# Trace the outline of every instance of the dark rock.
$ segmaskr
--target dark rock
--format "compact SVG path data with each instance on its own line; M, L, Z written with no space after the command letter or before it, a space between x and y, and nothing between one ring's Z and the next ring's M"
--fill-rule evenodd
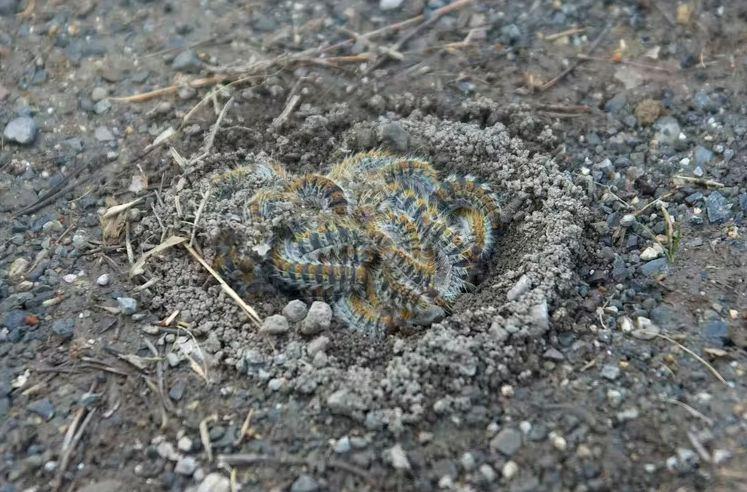
M717 191L713 191L706 199L705 203L708 219L710 223L721 223L726 221L729 217L729 211L727 201L723 195Z
M724 321L717 319L708 321L702 329L703 336L711 343L719 347L723 346L729 339L729 327Z
M12 15L17 13L19 9L20 0L0 0L0 15L4 16L7 15Z
M522 438L521 434L518 430L511 428L505 428L498 433L490 442L490 448L498 451L507 456L511 456L517 452L521 446L522 442Z
M704 195L700 192L695 192L685 197L685 201L689 204L691 205L703 200L704 199Z
M190 73L198 73L202 67L202 61L198 58L193 50L185 50L175 57L172 63L172 68L178 71Z
M625 260L620 256L616 256L613 262L612 277L615 282L620 282L624 280L628 277L628 271Z
M6 139L23 145L31 144L35 139L38 131L38 127L34 119L28 116L21 116L10 121L6 126L3 134Z
M741 193L738 197L739 204L743 214L747 215L747 193Z
M649 276L654 276L660 274L664 274L668 273L669 269L668 263L666 258L660 258L644 263L641 267L641 271L644 275Z
M7 327L10 330L23 327L25 324L25 319L30 313L26 311L14 309L3 314L2 321L2 325Z
M54 406L50 400L46 398L41 398L43 399L36 400L28 404L26 408L30 411L37 414L43 418L47 421L51 420L54 416L55 412Z
M696 166L703 166L711 161L714 157L714 153L710 150L702 146L697 146L694 152L694 159Z
M172 400L177 401L181 400L184 394L185 388L186 388L186 384L184 380L179 380L169 389L169 396Z
M522 36L520 28L515 24L509 24L501 28L501 40L506 44L514 44L521 40L521 36Z
M74 331L75 325L74 320L71 319L55 320L51 328L53 333L61 338L66 341L72 339L74 335ZM51 293L54 295L54 292Z
M624 107L627 102L627 97L624 92L620 92L614 96L605 103L605 111L613 114L618 112Z
M674 117L666 116L661 118L655 123L655 127L658 131L657 136L657 140L662 143L672 145L679 139L679 135L681 131L678 121Z
M307 474L302 474L292 483L290 490L292 492L314 492L320 489L318 482L314 478Z

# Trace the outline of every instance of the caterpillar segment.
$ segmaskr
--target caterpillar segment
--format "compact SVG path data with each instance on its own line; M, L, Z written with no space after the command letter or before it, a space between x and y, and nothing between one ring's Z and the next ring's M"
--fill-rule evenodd
M340 298L334 305L334 312L336 316L341 322L354 330L372 337L381 337L396 327L397 323L397 317L389 313L379 304L373 304L367 299L359 295L351 295Z
M307 174L293 181L289 187L289 191L298 195L300 199L321 209L327 209L339 215L345 215L348 211L348 203L343 190L337 183L327 177L315 174Z
M422 195L432 194L438 188L438 173L431 165L424 161L415 159L402 159L393 162L382 169L381 173L386 183L394 185L403 189L411 189Z
M333 167L328 174L329 178L337 182L346 183L356 181L362 175L375 173L398 159L387 152L379 151L370 151L356 154L342 161Z
M274 253L272 261L275 274L277 278L290 287L294 287L302 291L313 291L320 295L335 297L354 291L362 289L366 282L367 272L365 268L361 266L340 264L332 264L313 261L298 261L285 258L282 254Z
M262 190L256 193L248 203L248 209L250 217L266 219L271 219L278 211L281 204L298 203L298 197L294 194L283 191L269 189L271 190Z
M473 176L458 177L452 175L447 178L436 194L441 205L442 212L448 215L460 216L465 218L478 243L481 252L479 256L482 260L492 249L497 231L500 225L500 208L497 198L486 184L482 184ZM480 227L484 232L477 231ZM477 215L482 217L477 220Z

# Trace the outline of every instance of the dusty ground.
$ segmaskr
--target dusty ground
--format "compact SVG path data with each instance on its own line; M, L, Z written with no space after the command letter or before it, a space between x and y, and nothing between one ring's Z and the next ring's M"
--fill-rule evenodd
M740 2L512 2L455 2L408 0L388 11L375 2L282 3L184 2L0 2L0 243L0 490L371 490L747 490L746 296L747 118L744 83L747 66L747 12ZM239 166L272 158L296 172L323 171L345 155L374 148L423 156L441 170L478 174L503 197L504 232L477 289L461 297L452 315L423 333L402 333L375 343L334 323L322 333L303 335L295 323L285 335L263 335L181 244L149 259L140 273L130 276L131 263L173 234L192 235L197 250L211 260L215 235L227 229L255 238L240 215L248 187L207 202L196 229L193 224L211 176ZM261 317L279 313L294 296L269 285L244 296ZM360 35L420 15L425 16L376 36ZM116 99L174 85L175 89L136 100ZM107 208L135 200L124 212L101 218Z

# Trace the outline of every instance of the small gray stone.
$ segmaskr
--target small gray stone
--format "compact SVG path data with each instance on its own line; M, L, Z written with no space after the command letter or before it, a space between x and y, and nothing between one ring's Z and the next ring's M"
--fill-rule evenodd
M620 370L618 366L611 364L606 364L600 372L601 376L611 381L616 380L620 374Z
M521 31L519 27L515 24L509 24L502 27L500 31L503 42L507 44L514 44L521 40Z
M697 146L694 152L694 158L696 166L704 166L712 160L715 154L710 150L702 146Z
M344 436L335 442L334 448L334 452L338 454L343 454L348 453L351 449L351 442L349 436Z
M230 479L219 473L215 472L207 475L198 486L196 492L230 492Z
M102 114L106 112L110 109L112 105L111 104L108 99L104 99L99 101L94 105L94 112L97 114Z
M469 472L475 469L476 465L476 460L473 454L469 452L467 452L462 455L460 462L465 471Z
M726 221L729 217L729 210L726 198L718 191L713 191L706 199L705 204L709 222L712 223L721 223Z
M198 58L193 50L185 50L175 57L172 63L172 68L178 71L190 73L198 73L202 67L202 61Z
M621 218L620 223L620 225L624 227L629 227L633 225L636 221L636 216L633 214L626 214Z
M393 467L398 470L409 470L411 466L404 450L400 444L396 444L391 448L386 451L386 457Z
M318 483L314 478L307 474L300 474L291 486L290 491L293 492L315 492L321 488Z
M480 473L485 481L489 483L494 482L497 477L495 470L488 464L482 464L479 469Z
M398 8L402 5L403 1L404 0L380 0L379 7L382 11L393 10Z
M98 86L93 89L91 94L91 98L95 103L104 99L108 96L108 92L106 88Z
M531 279L525 274L523 274L510 290L506 293L507 300L512 301L517 299L523 294L528 291L531 286Z
M64 319L62 320L57 320L53 323L52 328L53 333L61 338L66 341L72 339L74 335L74 329L75 325L74 320L70 319Z
M192 440L188 437L187 436L183 436L178 440L177 444L177 448L181 451L185 452L189 452L192 448L193 444Z
M332 318L332 309L327 303L320 301L314 301L310 308L306 318L302 321L300 332L305 335L313 335L329 328Z
M0 15L12 15L17 13L19 9L20 0L0 0Z
M563 354L555 348L551 347L546 351L543 355L544 358L552 361L559 362L560 362L566 359L565 358Z
M51 401L47 398L43 398L34 401L28 404L26 408L30 411L38 415L47 421L51 420L55 414L55 408Z
M389 146L393 150L401 152L407 151L408 147L409 135L399 122L394 122L386 123L381 128L380 133L380 137L383 143Z
M299 322L305 318L307 314L308 310L306 303L300 300L292 300L283 308L282 313L289 321L294 323Z
M8 140L24 145L31 144L35 139L38 131L38 127L34 119L28 116L21 116L10 121L6 126L4 130L4 137Z
M518 430L511 428L505 428L498 433L490 442L490 448L496 450L509 457L516 453L520 449L522 442L522 438L521 434Z
M115 138L111 131L107 127L101 126L95 129L94 134L96 139L101 142L107 142L115 140Z
M107 273L100 275L96 280L97 285L101 286L105 286L109 285L110 281L110 277Z
M188 476L193 474L197 467L197 463L194 457L188 456L184 456L179 459L176 464L174 469L175 473Z
M175 384L170 388L168 393L170 398L175 401L181 400L184 394L186 388L186 384L184 380L177 380Z
M323 352L329 344L330 340L328 337L322 335L322 336L317 337L313 340L307 345L307 354L312 358L319 352Z
M117 300L120 309L122 313L126 315L130 315L134 314L137 310L137 302L134 298L128 297L118 297Z
M661 118L655 123L655 127L658 131L657 136L657 140L661 143L672 145L679 139L680 129L680 125L674 117L666 116Z
M666 258L662 257L645 263L641 266L641 271L644 275L649 276L655 276L660 274L664 274L668 273L669 269L668 262Z
M289 330L289 325L288 321L285 316L281 315L274 315L266 317L264 321L260 330L260 333L272 335L279 335L287 333Z

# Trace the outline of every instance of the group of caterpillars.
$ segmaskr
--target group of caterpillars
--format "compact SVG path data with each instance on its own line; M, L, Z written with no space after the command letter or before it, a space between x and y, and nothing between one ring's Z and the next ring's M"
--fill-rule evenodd
M287 223L274 235L266 262L270 273L282 286L296 291L310 299L322 299L332 304L337 318L351 328L376 337L405 326L427 326L443 317L458 296L470 287L470 281L493 251L500 224L499 201L489 187L470 176L450 175L441 181L437 172L427 161L376 151L357 154L333 166L328 174L291 175L280 165L259 165L253 171L271 185L256 192L247 205L248 216L261 220L272 219L279 211L292 209L306 212ZM241 283L254 262L239 253L240 249L228 243L219 249L215 264L233 282ZM221 179L236 179L228 173Z

